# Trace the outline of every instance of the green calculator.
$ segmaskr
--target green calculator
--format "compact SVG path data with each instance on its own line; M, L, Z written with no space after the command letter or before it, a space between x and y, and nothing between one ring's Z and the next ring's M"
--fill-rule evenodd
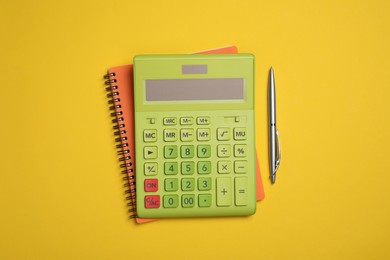
M148 218L215 216L241 216L254 214L256 210L256 186L254 111L254 56L250 54L192 54L190 55L142 55L134 57L134 97L135 119L136 173L137 217Z

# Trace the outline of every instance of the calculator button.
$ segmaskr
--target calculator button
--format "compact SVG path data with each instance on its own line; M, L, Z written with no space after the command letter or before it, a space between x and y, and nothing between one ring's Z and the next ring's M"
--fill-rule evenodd
M239 144L241 145L234 145L234 156L237 157L245 157L247 153L247 145L243 144Z
M147 176L152 176L157 175L158 165L157 163L145 163L144 166L144 174Z
M176 125L177 122L175 117L167 117L163 119L163 124L166 125Z
M194 146L192 145L185 145L181 146L181 157L184 158L193 158L194 156Z
M156 142L157 140L157 130L155 129L145 129L143 132L144 143L145 142Z
M246 140L247 136L246 135L246 128L234 128L234 139L237 140Z
M186 195L182 195L182 206L183 208L187 208L194 207L195 203L195 195L193 194L184 194Z
M235 205L239 206L243 206L247 205L247 178L245 177L236 177L235 180Z
M181 129L180 132L180 140L184 142L189 142L194 140L194 129Z
M217 178L217 202L217 206L230 206L232 202L232 191L231 178Z
M211 190L211 178L207 177L202 177L204 178L198 178L198 190L202 191L206 191Z
M231 153L231 145L218 145L217 148L217 156L220 157L230 157Z
M175 145L167 145L169 146L164 146L164 158L169 159L173 159L177 158L178 154L178 147Z
M182 178L181 181L181 189L184 191L191 191L195 190L195 179L193 178Z
M232 166L232 162L230 161L218 161L218 173L223 174L227 174L231 172Z
M176 162L165 162L164 165L164 173L167 175L176 175L178 172L178 163Z
M230 140L231 131L230 128L218 128L217 131L217 139L220 140L225 141Z
M179 203L179 196L177 195L164 195L163 198L163 207L166 208L174 208L178 207Z
M189 175L194 174L195 164L195 163L191 161L192 162L188 162L189 161L185 162L182 162L181 165L181 173L184 175Z
M144 147L144 158L147 159L153 159L157 158L157 146L146 146L148 147Z
M172 142L177 141L178 138L177 133L177 129L164 129L164 141L168 142Z
M210 130L209 128L201 128L197 129L197 140L200 141L209 141L211 139Z
M194 121L193 117L181 117L180 120L180 124L183 125L191 125L195 122Z
M178 179L176 178L168 178L164 180L164 187L165 191L177 191L178 189Z
M248 168L247 163L247 161L235 161L234 166L234 172L237 173L246 173L248 169L247 166Z
M144 184L144 188L145 192L153 192L158 191L158 179L145 179Z
M210 174L211 172L211 162L209 161L199 161L197 165L198 170L198 174Z
M206 125L210 124L210 117L208 116L204 116L200 117L197 117L197 124L200 125Z
M199 195L198 196L198 203L199 207L209 207L211 206L211 202L212 198L211 194L201 194Z
M197 156L200 158L209 158L211 155L211 146L209 145L198 145L197 148Z
M145 208L159 208L160 206L160 196L158 195L148 195L144 197Z

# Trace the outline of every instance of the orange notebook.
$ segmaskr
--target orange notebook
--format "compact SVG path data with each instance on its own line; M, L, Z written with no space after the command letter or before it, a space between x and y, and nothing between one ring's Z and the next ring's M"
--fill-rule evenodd
M112 68L110 68L105 76L108 94L107 97L109 98L110 110L112 110L111 116L113 117L115 141L117 142L118 154L122 163L120 166L123 168L122 172L125 176L124 179L126 182L125 186L129 188L126 190L130 216L136 219L137 223L143 223L155 220L157 219L148 219L138 218L136 215L136 202L135 171L134 173L135 164L134 127L134 112L133 101L134 97L133 88L133 65L125 65ZM256 166L257 171L256 174L256 199L261 201L264 197L264 191L261 177L259 164L257 159ZM237 53L237 48L234 46L220 48L199 52L201 54L219 54Z

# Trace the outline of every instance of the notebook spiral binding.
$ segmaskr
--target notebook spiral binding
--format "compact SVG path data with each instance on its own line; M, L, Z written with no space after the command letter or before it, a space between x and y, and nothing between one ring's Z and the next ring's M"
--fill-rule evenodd
M131 160L129 144L127 142L126 130L124 130L125 126L124 118L122 117L123 113L121 103L119 96L119 86L117 85L117 81L115 77L115 73L109 72L104 76L105 81L104 84L108 86L106 88L109 107L110 111L112 111L109 116L113 117L112 122L113 123L114 135L119 137L115 138L117 153L119 157L119 161L121 162L120 167L124 168L121 173L127 175L122 178L127 183L123 184L126 189L125 193L126 195L126 200L131 201L126 204L129 208L130 218L137 218L136 213L135 190L135 179L133 167Z

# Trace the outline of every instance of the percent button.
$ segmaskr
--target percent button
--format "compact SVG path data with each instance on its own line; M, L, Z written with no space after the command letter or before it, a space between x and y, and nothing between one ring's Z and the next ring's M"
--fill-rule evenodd
M247 145L243 144L238 144L240 145L234 145L234 156L237 157L246 157L247 153Z

